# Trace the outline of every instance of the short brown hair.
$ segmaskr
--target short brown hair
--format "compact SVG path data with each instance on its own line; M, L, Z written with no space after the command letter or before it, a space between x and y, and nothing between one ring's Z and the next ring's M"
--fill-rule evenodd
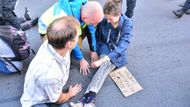
M72 41L77 35L77 30L80 29L80 24L78 20L71 16L65 16L61 18L59 18L55 20L48 26L47 31L47 35L48 43L54 47L54 48L59 49L64 48L66 44L68 41Z
M103 10L104 14L108 14L111 15L116 16L120 15L121 11L121 0L108 0L104 5Z

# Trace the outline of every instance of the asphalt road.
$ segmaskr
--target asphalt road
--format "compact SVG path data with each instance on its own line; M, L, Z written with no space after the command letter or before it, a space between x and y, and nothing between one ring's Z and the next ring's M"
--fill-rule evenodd
M105 81L104 85L98 94L96 99L96 103L97 107L190 107L190 77L189 79L190 71L190 15L184 15L182 18L178 19L170 12L174 9L179 9L178 4L185 2L182 0L137 0L137 2L135 10L135 14L133 18L134 27L133 32L133 36L129 50L129 58L128 56L129 63L127 66L129 70L140 84L143 88L143 90L126 98L123 96L117 87L109 77ZM24 78L28 65L30 61L34 55L32 55L31 58L25 61L25 67L21 75L6 75L0 74L0 79L1 83L0 90L0 107L21 107L19 100L21 96L23 89ZM23 15L25 6L31 9L31 13L33 17L39 16L50 6L57 0L21 0L17 8L16 7L16 12L19 16ZM84 92L95 70L92 71L91 75L87 76L82 76L79 72L79 67L76 62L73 62L73 65L71 65L71 74L69 79L68 84L72 84L78 82L83 84L84 91L77 96L70 100L75 102L79 99ZM36 52L42 42L38 34L37 27L35 27L27 31L30 43ZM84 46L83 49L86 58L89 59L88 47ZM123 13L125 10L126 5L123 5ZM104 0L100 1L103 5ZM88 44L85 41L84 44Z

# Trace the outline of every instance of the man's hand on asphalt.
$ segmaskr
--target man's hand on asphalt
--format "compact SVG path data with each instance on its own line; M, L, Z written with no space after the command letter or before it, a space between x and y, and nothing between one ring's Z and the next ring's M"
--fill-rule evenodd
M70 97L73 97L79 93L82 89L82 85L77 83L77 85L76 83L73 87L72 84L69 88L69 91L68 92Z
M90 68L89 70L90 67L88 62L83 58L80 62L80 73L82 73L84 75L88 75L89 72L90 74Z

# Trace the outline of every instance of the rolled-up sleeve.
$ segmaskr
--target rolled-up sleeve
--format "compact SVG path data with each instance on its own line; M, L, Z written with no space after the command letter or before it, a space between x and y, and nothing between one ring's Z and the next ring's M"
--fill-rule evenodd
M62 92L62 89L63 87L59 81L55 79L53 79L45 81L48 83L44 84L44 89L51 102L53 102L53 103L57 101L59 98Z

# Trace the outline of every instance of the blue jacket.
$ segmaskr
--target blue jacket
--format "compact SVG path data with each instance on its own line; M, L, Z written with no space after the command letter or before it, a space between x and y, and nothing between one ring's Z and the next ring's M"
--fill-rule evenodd
M81 10L80 9L83 4L87 2L87 0L59 0L56 8L56 5L54 9L55 14L59 14L60 10L59 12L59 9L63 9L68 15L73 16L76 18L77 18L81 25L82 27L85 23L81 20L81 12L80 12ZM92 25L88 25L89 30L90 30L92 41L92 42L93 43L89 44L92 48L89 50L94 51L96 51L96 46L95 31L95 27ZM83 55L78 45L78 43L74 49L73 48L73 53L75 57L77 60L81 60L83 57Z
M99 23L96 30L97 53L100 55L104 55L103 54L108 56L113 64L118 68L123 66L127 64L127 56L126 58L127 53L127 49L130 43L130 39L132 35L132 23L130 19L125 16L121 15L120 19L119 20L119 25L115 28L109 23L108 23L106 19L103 19L102 22ZM110 35L110 36L107 35L111 34ZM121 35L120 36L120 37L117 36Z

